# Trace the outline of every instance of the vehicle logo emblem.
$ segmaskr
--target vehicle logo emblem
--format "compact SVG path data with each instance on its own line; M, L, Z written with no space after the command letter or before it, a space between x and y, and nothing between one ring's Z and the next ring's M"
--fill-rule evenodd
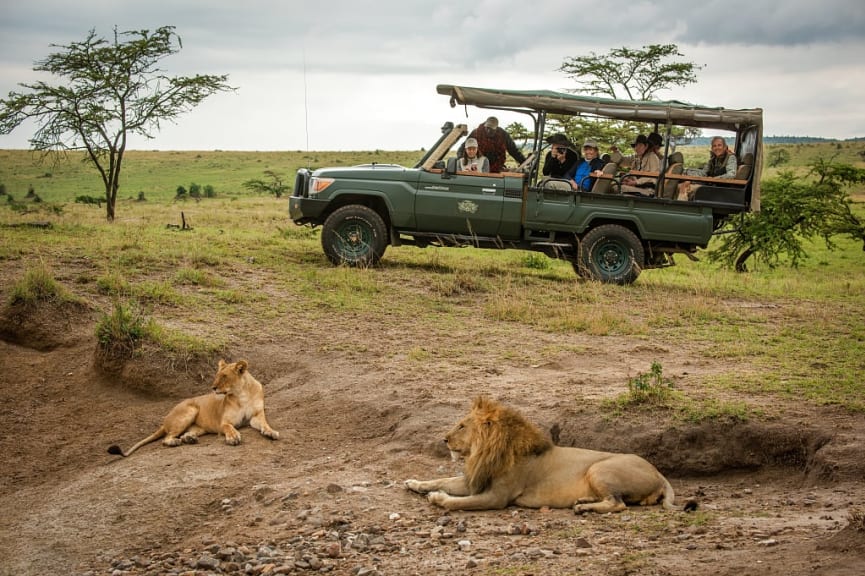
M477 212L478 206L476 203L469 200L464 200L458 203L458 211L464 213L468 213L473 214Z

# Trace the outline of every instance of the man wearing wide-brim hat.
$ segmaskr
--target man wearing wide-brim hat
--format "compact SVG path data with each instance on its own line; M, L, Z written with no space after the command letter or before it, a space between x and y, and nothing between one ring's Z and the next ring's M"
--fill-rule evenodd
M635 153L631 156L622 156L618 151L614 151L610 159L621 167L630 167L631 171L649 172L660 174L661 167L659 158L652 150L649 140L646 135L640 134L631 145ZM625 176L621 183L621 192L630 193L653 196L657 181L657 177L639 176Z

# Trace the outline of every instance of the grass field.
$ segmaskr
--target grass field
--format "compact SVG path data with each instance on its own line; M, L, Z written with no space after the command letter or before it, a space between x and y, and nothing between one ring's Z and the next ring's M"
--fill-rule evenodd
M650 342L658 336L685 343L701 343L715 357L751 369L704 377L706 396L776 395L865 411L865 253L861 244L840 237L833 252L820 243L809 244L809 258L797 269L757 269L741 275L708 263L681 259L675 268L645 272L634 286L618 287L577 280L570 265L529 252L401 247L388 249L380 269L360 270L330 267L322 252L317 231L296 226L287 217L287 199L250 194L241 184L272 169L292 184L296 168L384 161L412 165L422 152L131 152L127 155L115 224L106 223L104 207L73 203L77 195L103 195L95 170L75 160L53 165L35 163L29 152L1 150L0 182L17 203L33 188L42 201L14 211L7 202L0 206L0 278L5 296L29 270L45 268L78 296L103 301L107 296L143 308L163 329L163 342L168 348L192 354L208 347L231 346L233 336L220 328L238 313L265 320L293 310L311 315L405 315L417 318L417 330L447 330L449 324L467 325L488 319L550 332L629 336ZM786 146L792 157L786 168L806 173L805 163L821 156L861 165L863 143ZM216 198L175 201L175 190L193 183L214 186ZM412 352L420 362L429 354L451 355L455 363L471 361L464 351L419 349ZM697 163L706 150L686 150L686 161ZM225 283L225 274L244 279L239 287ZM22 223L50 222L50 228L22 227ZM182 214L193 230L178 231ZM853 196L861 203L865 196L859 189ZM276 291L287 296L275 299L269 295ZM777 169L766 169L765 179Z

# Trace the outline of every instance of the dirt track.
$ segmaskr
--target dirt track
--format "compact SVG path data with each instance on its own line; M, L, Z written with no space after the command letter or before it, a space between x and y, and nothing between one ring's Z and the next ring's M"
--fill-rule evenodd
M172 450L153 443L125 460L106 454L109 444L128 445L150 433L177 399L208 390L216 361L168 367L158 353L145 353L113 375L95 369L92 313L84 309L19 316L5 310L0 331L0 414L6 430L0 441L3 462L0 485L0 574L248 574L329 572L335 574L545 574L860 575L865 557L865 533L847 526L851 510L862 510L865 418L828 408L773 405L774 418L764 422L669 425L653 414L609 420L597 412L594 401L619 393L623 381L658 358L673 378L723 369L698 351L617 338L524 333L516 340L507 325L485 327L482 333L412 336L409 318L386 324L361 318L335 319L330 327L297 320L280 334L254 338L227 353L227 360L249 359L251 372L265 384L269 420L282 437L274 443L245 428L241 446L229 447L215 436ZM578 517L568 510L509 510L444 514L401 486L404 478L426 478L455 472L438 439L466 411L473 396L483 392L512 405L549 430L556 425L559 444L640 453L670 478L680 499L696 496L702 504L697 516L644 507L613 515ZM586 353L562 353L541 366L504 353L518 340L521 348L540 349L566 341ZM418 362L405 352L416 344L443 351L457 342L472 347L472 364L453 363L443 354ZM321 346L329 338L352 338L346 331L362 335L370 347Z

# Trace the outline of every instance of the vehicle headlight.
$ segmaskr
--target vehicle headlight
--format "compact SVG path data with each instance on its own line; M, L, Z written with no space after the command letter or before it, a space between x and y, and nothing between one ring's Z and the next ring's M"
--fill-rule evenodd
M321 192L331 185L335 180L332 178L312 177L310 182L309 191L309 196L312 197L317 196Z

